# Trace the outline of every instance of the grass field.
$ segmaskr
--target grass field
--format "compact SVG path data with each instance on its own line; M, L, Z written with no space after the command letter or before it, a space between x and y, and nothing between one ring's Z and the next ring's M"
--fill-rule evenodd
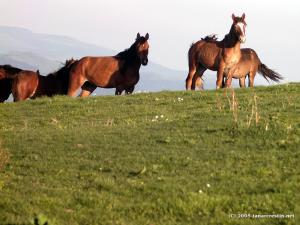
M166 224L299 224L300 203L300 83L247 89L194 92L168 92L139 94L128 96L108 96L73 99L66 97L44 98L18 103L0 104L0 224L90 224ZM249 218L249 215L263 215L276 214L291 215L291 218Z

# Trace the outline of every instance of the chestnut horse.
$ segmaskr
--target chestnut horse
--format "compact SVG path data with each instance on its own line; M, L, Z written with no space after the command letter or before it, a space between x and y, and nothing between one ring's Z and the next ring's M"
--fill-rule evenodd
M245 87L245 78L248 76L249 81L248 84L249 87L253 87L254 83L254 79L255 77L257 72L261 75L268 81L269 81L269 79L273 81L278 82L283 78L280 74L270 69L264 64L262 63L257 54L253 49L249 48L240 49L242 54L240 59L233 74L233 78L239 79L240 88L241 87ZM196 83L192 85L192 89L196 89L193 87L200 88L201 88L202 84L202 79L199 77L195 78L194 77L192 81ZM209 38L213 38L215 37L211 37Z
M120 95L125 90L126 94L129 94L133 92L135 86L139 80L139 71L141 64L146 66L148 62L148 52L149 46L148 42L149 36L148 32L144 37L138 33L135 41L130 48L114 56L106 57L85 57L79 60L77 64L71 69L68 93L69 96L75 96L78 89L82 87L81 97L89 96L97 87L108 88L116 88L115 94Z
M2 102L6 101L9 97L11 93L12 85L12 81L22 70L18 68L10 66L11 65L1 65L0 68L0 102ZM30 73L32 71L23 71L26 73Z
M75 64L76 60L72 59L66 61L65 65L56 72L50 74L46 76L41 76L38 71L35 73L33 72L29 74L22 71L13 79L12 90L14 101L19 101L42 96L46 96L50 97L56 95L60 95L67 94L68 89L69 77L69 73L71 68L73 64Z
M244 13L241 17L236 17L233 13L232 16L233 23L231 27L230 32L226 35L222 41L213 40L209 39L203 39L193 44L190 48L188 53L189 65L189 71L188 75L186 79L186 89L190 90L193 83L193 78L202 77L203 73L208 69L215 71L217 71L217 80L216 85L217 89L222 87L223 75L227 78L226 85L228 88L231 84L232 76L237 64L241 58L240 44L246 42L245 26L246 28L245 15ZM197 74L197 76L193 75Z

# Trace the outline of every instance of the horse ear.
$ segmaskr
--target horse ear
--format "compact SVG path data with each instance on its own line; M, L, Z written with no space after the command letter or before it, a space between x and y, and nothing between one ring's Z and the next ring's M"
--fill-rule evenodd
M138 34L137 32L137 36L136 39L139 39L141 37L139 32Z
M145 39L148 40L149 38L149 36L148 32L145 36Z
M235 17L236 18L233 12L232 15L232 20L235 21Z
M245 13L243 13L242 16L242 20L245 20Z
M40 71L38 70L35 72L39 75L40 75Z

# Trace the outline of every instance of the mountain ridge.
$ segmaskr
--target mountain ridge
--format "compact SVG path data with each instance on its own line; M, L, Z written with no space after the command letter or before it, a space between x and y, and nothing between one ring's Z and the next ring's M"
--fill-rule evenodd
M58 69L66 60L71 58L78 59L88 55L90 56L95 55L101 56L108 55L114 55L118 52L104 47L84 42L71 37L50 34L36 33L28 29L24 28L4 26L0 26L0 64L10 64L24 69L35 70L39 69L41 73L45 75ZM136 87L136 90L150 91L171 90L183 90L185 86L185 79L188 72L169 68L154 62L150 60L148 65L145 67L141 67L140 73L141 75L140 80ZM214 83L207 79L205 84L206 89L214 88ZM97 93L103 92L98 90L97 89ZM108 93L113 93L113 91L108 91Z

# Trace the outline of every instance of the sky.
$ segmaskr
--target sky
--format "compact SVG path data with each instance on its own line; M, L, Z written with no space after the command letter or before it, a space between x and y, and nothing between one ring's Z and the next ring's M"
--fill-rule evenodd
M241 47L251 47L257 52L262 62L285 76L285 81L300 81L300 75L297 66L300 56L300 1L292 0L212 0L206 1L196 0L74 0L0 0L1 11L0 18L0 25L21 27L29 29L35 32L70 36L85 42L91 43L118 51L128 48L135 38L137 31L143 35L148 32L150 36L149 45L150 43L149 59L155 62L173 69L188 70L187 52L192 42L196 41L209 34L217 34L221 40L228 32L232 23L231 14L241 15L244 11L246 15L246 21L248 25L246 29L247 41Z

